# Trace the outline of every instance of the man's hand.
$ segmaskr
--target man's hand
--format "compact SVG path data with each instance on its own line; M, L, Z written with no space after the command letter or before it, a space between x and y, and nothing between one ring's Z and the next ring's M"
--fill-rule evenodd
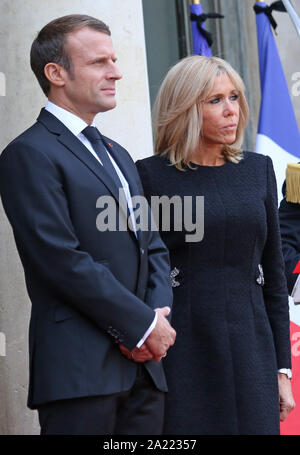
M118 345L121 351L127 358L136 362L144 362L149 360L160 361L165 355L170 346L174 344L176 336L176 332L171 326L166 318L170 312L170 307L156 308L157 318L156 325L144 343L140 348L134 348L131 352L124 345Z
M136 362L143 362L154 359L152 354L145 345L144 343L140 348L136 348L131 351L128 350L125 346L121 345L119 345L119 347L123 355L125 355L127 358Z
M295 402L292 394L291 383L290 379L284 374L278 372L279 397L280 407L280 421L284 421L292 410L295 408Z
M171 326L166 318L170 312L170 307L164 307L162 308L156 308L155 311L157 314L157 321L155 327L146 340L144 344L152 354L154 361L160 361L166 354L169 347L173 345L175 341L176 336L176 332Z

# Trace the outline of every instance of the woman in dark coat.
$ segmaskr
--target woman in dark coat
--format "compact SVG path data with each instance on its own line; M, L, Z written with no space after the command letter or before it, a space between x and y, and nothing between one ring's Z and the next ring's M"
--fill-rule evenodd
M184 206L184 196L193 196L193 222L199 220L201 203L196 206L196 196L204 196L204 239L187 237L189 226L181 231L175 230L175 222L185 224L183 219L174 219L178 210L171 211L171 227L166 231L158 220L162 237L170 252L174 298L172 324L177 332L177 339L164 360L169 389L167 396L164 433L172 434L279 434L279 421L284 419L294 406L288 371L291 367L289 333L288 297L284 273L278 224L276 186L272 163L269 157L249 152L241 152L239 148L248 118L248 107L244 94L244 83L229 64L220 59L195 56L184 59L169 71L158 94L155 107L155 156L137 162L146 197L151 205L151 196L180 196Z

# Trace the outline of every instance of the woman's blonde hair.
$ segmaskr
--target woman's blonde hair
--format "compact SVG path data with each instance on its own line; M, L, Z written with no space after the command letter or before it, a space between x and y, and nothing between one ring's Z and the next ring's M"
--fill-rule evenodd
M159 90L153 109L153 122L155 142L155 154L167 155L172 163L179 169L183 170L182 163L186 163L190 168L189 157L196 153L201 145L202 117L202 111L203 103L213 88L215 80L220 74L227 74L239 94L240 115L237 130L236 141L230 146L224 145L223 154L225 159L237 163L242 157L240 148L242 143L244 131L248 122L249 109L245 94L245 86L239 74L224 60L214 57L192 56L183 59L169 70Z

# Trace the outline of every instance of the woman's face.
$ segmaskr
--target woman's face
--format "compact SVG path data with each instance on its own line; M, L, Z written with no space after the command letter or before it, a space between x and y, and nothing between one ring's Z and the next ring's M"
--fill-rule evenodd
M206 100L204 101L203 110L202 141L203 145L208 146L224 145L225 144L229 145L235 142L240 110L239 101L239 94L227 74L224 73L219 75L216 79L212 89Z

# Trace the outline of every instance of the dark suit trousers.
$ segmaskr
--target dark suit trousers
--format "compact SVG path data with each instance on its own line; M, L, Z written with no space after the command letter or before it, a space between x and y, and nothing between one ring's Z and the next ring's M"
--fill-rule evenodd
M140 363L138 366L136 379L131 390L106 396L95 396L64 400L53 402L43 405L38 408L39 418L41 429L41 434L80 435L130 434L134 435L149 434L161 434L163 425L164 403L165 393L158 390L144 367Z

